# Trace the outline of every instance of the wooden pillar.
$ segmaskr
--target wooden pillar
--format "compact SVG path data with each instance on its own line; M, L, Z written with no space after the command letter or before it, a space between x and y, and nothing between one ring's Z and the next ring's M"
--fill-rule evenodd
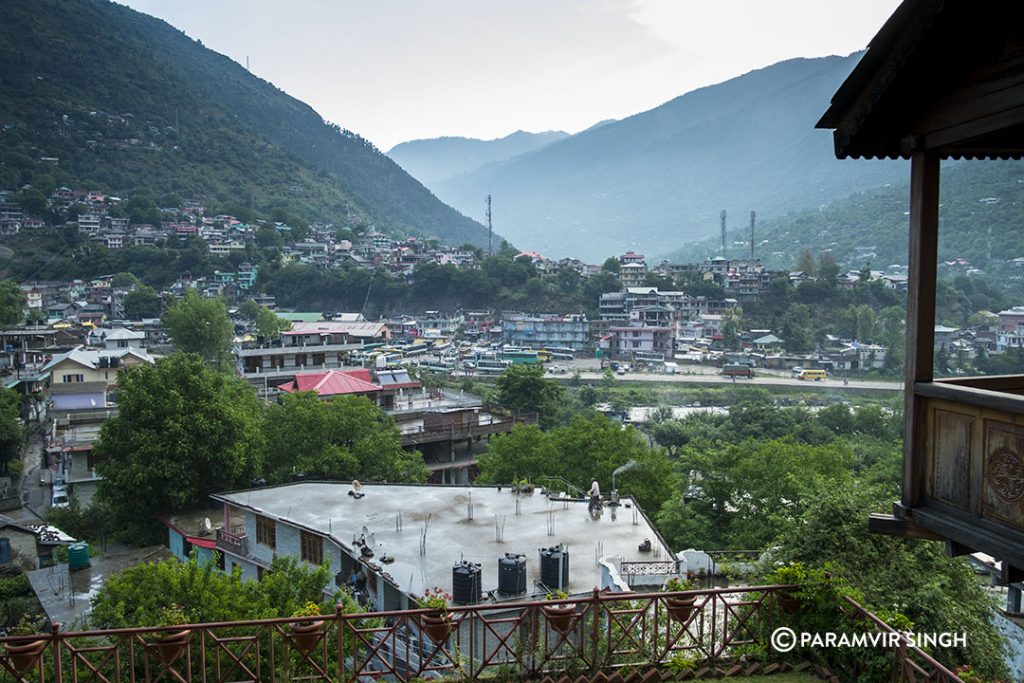
M911 165L908 299L907 315L904 404L905 425L902 506L912 508L922 503L926 466L924 449L926 416L914 392L915 383L933 381L933 369L940 170L938 153L919 149L912 152Z

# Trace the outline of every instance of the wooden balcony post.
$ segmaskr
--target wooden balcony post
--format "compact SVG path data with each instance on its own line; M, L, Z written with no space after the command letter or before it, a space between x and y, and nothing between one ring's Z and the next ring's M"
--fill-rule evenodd
M905 423L903 485L901 502L905 509L921 505L927 469L924 450L926 417L914 391L915 383L933 381L933 370L940 170L938 154L934 151L917 148L912 152L911 162L908 304L907 313L904 407Z

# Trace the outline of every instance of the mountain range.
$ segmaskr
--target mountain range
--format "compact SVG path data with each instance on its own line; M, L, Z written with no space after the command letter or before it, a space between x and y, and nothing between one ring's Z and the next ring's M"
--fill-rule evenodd
M47 193L56 184L102 190L109 194L149 193L158 198L171 195L198 199L222 209L240 207L265 215L276 214L343 225L364 222L395 232L437 237L452 243L487 244L484 227L440 202L430 191L359 135L326 121L313 109L162 21L105 0L12 0L5 2L0 37L0 190L30 184Z
M539 133L531 133L521 130L504 137L492 140L481 140L463 137L446 137L416 140L401 143L388 151L387 155L413 176L426 184L437 183L461 174L472 172L490 163L505 161L514 157L540 148L568 137L568 133L561 131L550 131Z
M712 86L691 91L647 112L604 124L501 161L496 160L469 171L440 178L419 177L442 200L468 214L479 215L483 196L493 195L494 227L510 240L550 256L576 256L594 261L628 249L662 255L688 241L719 233L721 209L747 224L751 209L762 219L774 218L905 177L905 166L902 162L878 161L851 164L835 160L830 131L816 130L814 124L827 107L831 96L860 58L856 55L785 61ZM430 149L423 140L418 142L420 149Z

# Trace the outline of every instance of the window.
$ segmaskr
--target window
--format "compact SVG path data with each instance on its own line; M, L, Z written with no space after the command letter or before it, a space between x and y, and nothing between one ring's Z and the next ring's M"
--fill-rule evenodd
M84 374L65 374L62 379L62 383L80 383L84 382Z
M314 534L303 531L300 538L301 544L301 559L312 564L318 565L322 564L322 538Z
M274 520L261 516L256 516L256 537L257 543L268 546L272 549L276 548L276 525Z
M10 540L6 537L0 539L0 564L4 564L11 561Z

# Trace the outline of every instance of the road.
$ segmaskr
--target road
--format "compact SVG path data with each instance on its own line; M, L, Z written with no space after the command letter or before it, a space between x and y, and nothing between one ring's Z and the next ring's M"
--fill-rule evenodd
M870 381L850 380L847 385L841 380L830 379L817 381L803 381L793 378L781 376L760 375L750 379L743 378L735 379L716 374L699 373L695 374L675 374L631 372L624 375L615 375L615 380L621 382L664 382L668 383L773 387L812 390L822 390L888 392L900 392L903 388L902 383L886 381ZM580 380L587 382L601 381L604 376L602 372L580 371ZM547 377L566 382L572 378L571 374L554 374L549 372Z
M892 381L850 379L847 385L842 379L829 379L817 381L803 381L780 371L755 370L754 379L722 377L720 368L696 365L685 365L680 367L681 372L676 374L640 372L628 372L623 375L613 375L618 382L658 382L691 384L753 386L773 388L862 392L900 392L903 388L903 383ZM572 361L551 363L548 368L548 378L567 382L575 371L579 371L581 380L589 383L599 381L605 377L596 359L579 359ZM566 368L566 372L557 374L550 371L556 367Z

